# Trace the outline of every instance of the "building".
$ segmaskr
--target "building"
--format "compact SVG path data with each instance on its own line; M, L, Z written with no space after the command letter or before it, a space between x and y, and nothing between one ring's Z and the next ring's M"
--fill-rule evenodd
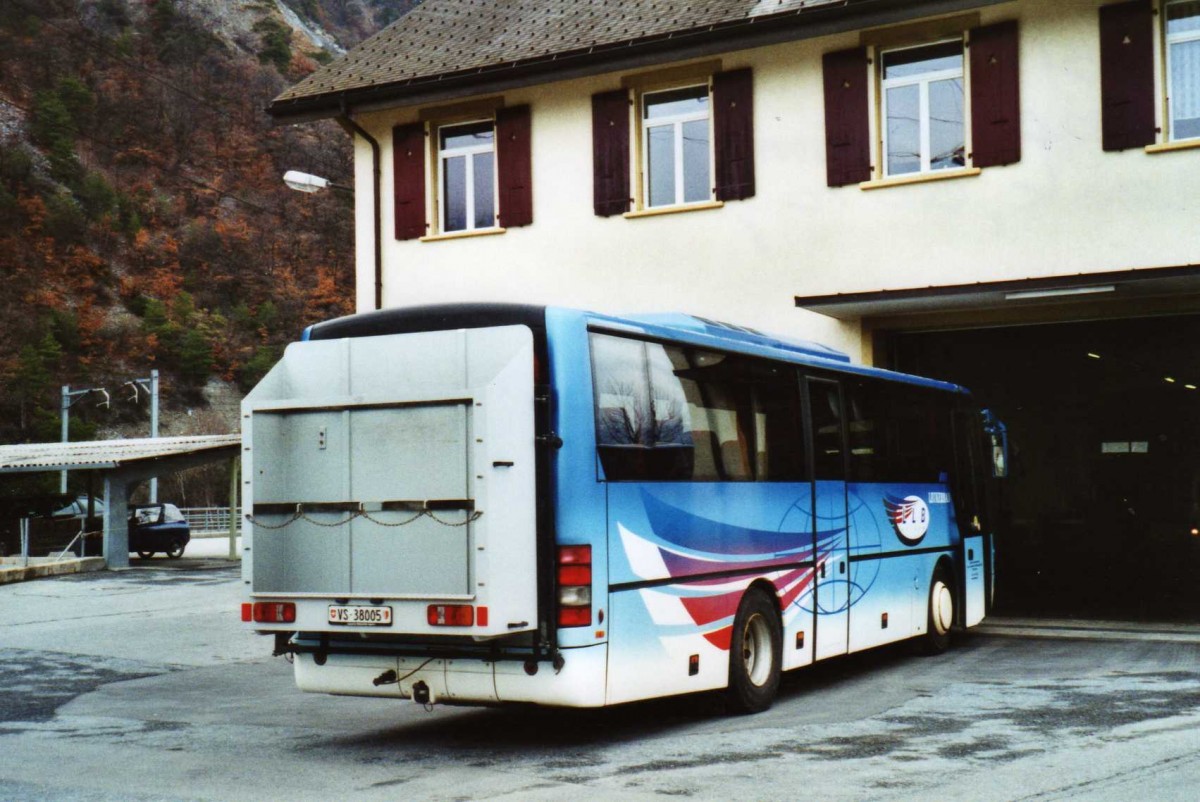
M675 4L664 0L428 0L406 17L275 99L269 110L281 123L336 116L355 137L359 310L462 299L549 302L611 311L678 310L822 341L871 363L963 382L1009 421L1016 449L1009 539L1014 595L1073 612L1083 602L1090 611L1200 612L1200 536L1200 414L1200 226L1200 1L1014 0L715 0Z

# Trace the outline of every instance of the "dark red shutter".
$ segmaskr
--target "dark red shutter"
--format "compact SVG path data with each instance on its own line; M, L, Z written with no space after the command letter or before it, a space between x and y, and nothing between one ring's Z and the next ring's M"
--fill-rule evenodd
M1138 0L1100 8L1100 33L1103 148L1107 151L1116 151L1153 144L1156 139L1153 44L1154 28L1153 11L1150 0Z
M425 184L424 176L426 155L424 123L406 125L393 128L393 141L395 229L395 237L399 240L415 239L426 235Z
M722 201L739 200L751 197L755 194L754 138L753 133L753 97L752 74L750 68L715 74L713 82L714 124L715 141L714 145L716 173L715 190L716 199Z
M621 214L629 210L630 202L629 171L630 147L629 139L630 109L628 91L624 89L592 95L593 122L593 134L594 206L595 214L602 216Z
M531 113L528 105L499 109L496 116L497 162L499 197L499 226L507 228L529 225L533 222L531 150Z
M823 59L827 171L828 186L835 187L867 181L872 177L870 135L868 109L868 86L869 74L866 48L827 53Z
M975 29L970 32L970 71L972 115L973 166L980 168L1015 163L1021 160L1020 101L1018 59L1018 27L1016 21L1008 21L996 25Z

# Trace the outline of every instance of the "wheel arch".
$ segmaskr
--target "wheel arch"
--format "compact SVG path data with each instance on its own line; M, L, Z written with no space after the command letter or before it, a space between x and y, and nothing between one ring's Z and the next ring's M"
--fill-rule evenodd
M766 578L760 577L751 582L743 594L743 598L750 593L758 589L763 592L774 601L774 608L778 619L782 627L782 610L780 607L780 594L775 584Z
M954 604L954 624L961 627L965 619L965 600L962 595L957 569L958 563L951 554L941 554L935 563L929 579L930 585L926 590L927 597L934 578L941 572L950 588Z

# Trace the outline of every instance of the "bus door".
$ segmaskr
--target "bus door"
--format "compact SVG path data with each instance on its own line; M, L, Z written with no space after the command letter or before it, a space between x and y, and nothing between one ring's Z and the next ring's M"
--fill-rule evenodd
M813 507L815 535L815 590L813 607L815 618L815 660L848 653L849 638L849 561L846 476L846 432L843 418L842 389L839 381L807 377L806 406L811 432L808 442L812 443Z

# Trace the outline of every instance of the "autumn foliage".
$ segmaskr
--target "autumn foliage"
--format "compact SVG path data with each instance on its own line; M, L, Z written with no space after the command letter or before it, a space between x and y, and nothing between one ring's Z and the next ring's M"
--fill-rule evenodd
M115 386L159 368L169 404L202 405L199 389L213 376L250 387L308 324L353 311L353 201L339 196L308 196L289 191L279 177L295 168L347 183L350 170L350 145L343 131L329 123L274 128L263 111L269 100L324 55L305 52L273 14L273 4L261 4L262 21L240 40L213 34L185 0L5 0L0 6L0 379L0 442L57 439L59 386Z

